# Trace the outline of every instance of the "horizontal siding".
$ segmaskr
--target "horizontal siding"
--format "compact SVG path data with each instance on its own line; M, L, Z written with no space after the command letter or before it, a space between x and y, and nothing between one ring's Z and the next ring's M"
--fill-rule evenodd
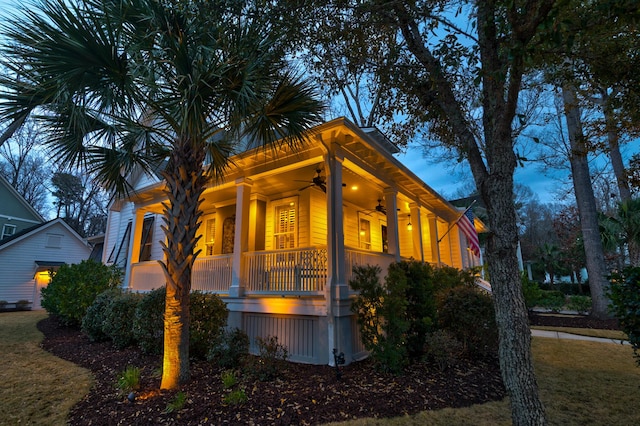
M68 231L63 225L55 224L40 231L30 237L20 241L0 251L0 264L3 272L0 276L0 300L5 300L9 302L25 299L33 303L34 293L34 276L36 269L35 260L42 261L64 262L68 264L78 263L83 260L88 258L91 250ZM46 247L47 234L55 234L62 235L61 248Z

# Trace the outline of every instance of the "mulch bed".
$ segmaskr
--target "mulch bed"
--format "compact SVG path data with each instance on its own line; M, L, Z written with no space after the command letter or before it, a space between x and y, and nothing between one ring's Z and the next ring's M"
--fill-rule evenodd
M288 363L279 378L271 382L250 381L235 385L244 387L248 400L239 405L225 405L222 398L229 392L223 388L220 369L207 362L191 362L191 381L181 389L188 397L182 409L167 413L167 406L176 398L176 392L159 391L159 357L146 356L136 349L116 350L108 343L92 343L79 331L61 326L54 319L48 318L37 324L45 336L42 345L44 349L59 357L91 370L95 378L93 389L71 410L69 421L70 425L148 425L169 424L190 425L211 424L310 425L367 417L394 417L447 407L461 407L504 398L505 394L497 361L460 361L453 367L441 371L433 365L425 364L412 365L401 377L377 372L369 361L356 362L342 368L342 377L339 381L333 367ZM142 368L141 386L132 404L116 387L117 377L128 365Z

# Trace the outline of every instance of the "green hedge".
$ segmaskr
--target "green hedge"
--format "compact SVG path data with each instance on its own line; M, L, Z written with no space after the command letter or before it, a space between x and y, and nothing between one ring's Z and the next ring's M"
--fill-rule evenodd
M53 277L49 285L43 288L41 305L51 314L57 317L65 324L71 326L80 326L88 308L92 305L98 294L110 289L118 287L121 281L121 273L119 269L107 266L92 260L85 260L78 264L68 265L62 265Z

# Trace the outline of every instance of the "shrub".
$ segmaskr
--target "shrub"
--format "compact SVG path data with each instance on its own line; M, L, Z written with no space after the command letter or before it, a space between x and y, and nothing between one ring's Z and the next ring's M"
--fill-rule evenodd
M433 362L438 368L441 371L455 364L455 363L459 358L463 351L463 346L451 333L444 330L437 330L427 334L425 341L425 358Z
M58 317L65 325L79 326L88 308L94 301L97 295L108 289L119 286L121 279L121 272L115 267L109 267L92 260L85 260L78 264L68 265L62 265L52 279L49 285L42 289L42 305L49 313Z
M5 309L8 304L8 302L4 300L0 300L0 310L1 310Z
M538 305L546 309L556 312L560 310L564 306L565 302L565 295L561 292L557 290L542 290Z
M392 265L389 269L384 287L380 284L379 275L381 269L377 266L353 267L354 277L350 282L350 287L359 292L350 309L356 314L363 344L369 352L379 369L397 374L401 372L407 361L406 334L409 328L409 323L406 319L407 304L406 295L407 280L402 268Z
M245 367L247 374L261 381L269 381L278 377L284 365L284 363L288 358L288 351L286 347L279 343L276 336L270 336L264 338L257 336L256 341L259 353L257 357L250 357Z
M449 289L441 294L438 299L439 326L443 329L448 331L462 343L464 351L471 356L484 356L494 354L497 348L498 338L492 299L490 295L473 287L462 286Z
M198 358L205 359L214 340L220 333L226 324L228 313L226 306L218 295L193 291L190 296L190 356ZM133 322L133 333L138 344L145 353L154 354L161 354L163 346L164 315L166 291L164 287L152 291L144 296L136 310Z
M210 349L207 356L208 360L213 362L223 368L236 368L241 362L243 357L246 357L249 351L249 338L245 332L237 328L232 330L225 330L214 338Z
M608 296L611 300L610 309L613 314L619 321L622 330L628 335L629 341L632 346L639 366L640 366L640 267L634 267L632 268L627 268L620 273L613 274L611 278L611 284Z
M134 293L124 292L111 299L113 300L107 305L103 323L103 331L111 340L116 348L122 349L131 345L135 344L135 337L133 331L133 322L137 306L142 297L139 293Z
M218 295L196 291L190 293L190 356L201 359L205 359L209 350L213 343L215 338L221 333L226 324L228 315L228 310L225 304Z
M135 310L132 329L135 340L143 352L147 354L158 355L162 353L163 347L164 316L165 300L166 291L164 287L146 293L138 304Z
M92 342L97 342L109 340L109 336L103 331L104 321L108 311L109 306L114 298L122 294L123 290L119 288L115 288L104 291L98 295L93 303L87 310L85 315L82 320L81 327L82 331L87 335Z
M574 310L582 314L587 314L590 310L592 306L592 300L590 296L571 295L568 299L568 303L567 305L568 309Z
M406 338L408 354L413 358L419 358L423 353L426 334L431 331L435 324L437 311L434 294L436 280L436 276L445 277L450 277L447 273L424 262L412 261L404 261L393 265L389 268L399 268L407 279L406 294L406 318L408 322L408 328Z
M522 287L523 295L526 307L530 310L539 304L542 296L542 291L536 281L530 281L527 277L523 276L522 279Z

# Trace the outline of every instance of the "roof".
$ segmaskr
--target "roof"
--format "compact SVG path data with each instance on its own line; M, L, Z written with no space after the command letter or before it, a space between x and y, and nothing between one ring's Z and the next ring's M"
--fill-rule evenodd
M1 250L31 236L55 225L56 224L61 224L70 233L84 244L87 245L86 241L61 218L58 218L30 227L0 241L0 250Z
M45 220L25 199L22 195L20 195L10 183L0 174L0 184L3 184L16 199L17 200L40 221L44 222Z

